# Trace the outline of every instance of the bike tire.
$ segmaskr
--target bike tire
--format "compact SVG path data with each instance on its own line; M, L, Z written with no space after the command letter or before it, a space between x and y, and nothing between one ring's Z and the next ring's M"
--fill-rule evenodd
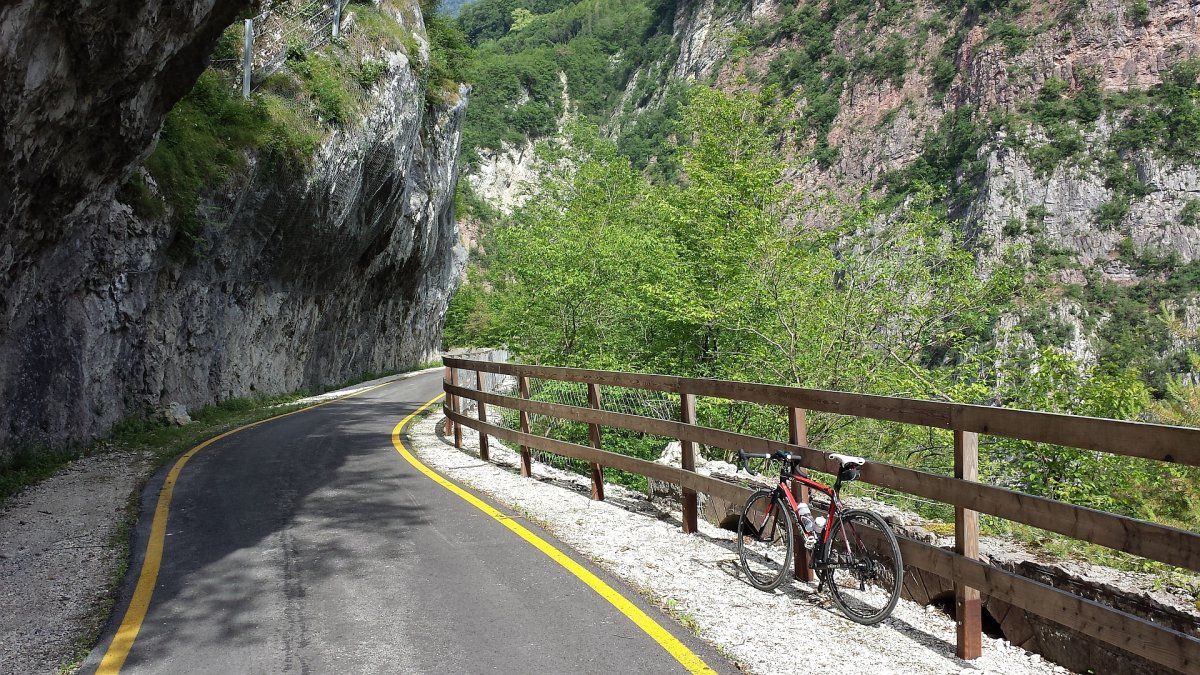
M864 625L875 625L889 616L900 598L903 581L903 563L898 543L893 531L883 518L871 511L855 509L838 514L830 539L823 546L823 563L828 566L821 570L824 584L829 590L834 603L848 619ZM868 546L863 539L864 534L873 545ZM866 532L868 528L875 531L872 536Z
M749 497L738 523L738 553L741 567L751 585L760 590L772 591L779 587L792 571L795 525L790 508L784 501L776 497L774 490L759 490ZM758 515L762 514L760 523Z

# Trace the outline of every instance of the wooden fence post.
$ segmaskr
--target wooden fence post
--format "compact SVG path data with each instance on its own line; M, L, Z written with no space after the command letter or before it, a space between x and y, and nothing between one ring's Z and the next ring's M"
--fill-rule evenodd
M682 488L682 528L685 533L694 533L698 531L698 497L696 491L686 488ZM694 424L696 417L696 398L694 394L685 393L681 395L681 412L680 421L685 424ZM690 441L681 440L681 468L687 471L695 471L695 444Z
M479 453L482 460L486 461L490 460L489 453L488 436L484 431L479 430ZM487 411L486 404L481 400L477 400L478 419L482 422L487 423ZM485 391L485 377L483 371L476 371L476 380L477 390L481 392Z
M789 426L789 444L807 446L808 442L805 409L788 408ZM811 582L816 578L810 566L808 549L802 545L796 547L796 554L794 560L794 577L799 580ZM808 502L810 496L808 486L793 483L792 489L794 498L800 503ZM794 540L798 542L804 542L803 532L797 531Z
M460 423L455 422L453 426L454 446L459 449L463 448L462 437L462 427ZM451 409L457 413L461 413L461 401L459 396L452 396ZM452 366L450 380L453 385L457 386L459 383L459 369Z
M978 590L955 582L955 602L957 637L957 656L966 660L981 657L982 639L980 595ZM954 430L955 477L965 480L978 481L978 437L977 433ZM978 558L978 512L956 506L955 511L955 552L972 559Z
M445 435L450 435L454 424L448 415L444 420L443 433ZM449 383L453 377L453 369L450 367L444 367L444 382ZM454 396L450 394L446 394L446 400L447 406L452 408Z
M604 489L603 468L597 463L591 463L592 500L604 500ZM588 383L588 396L590 408L600 409L600 398L599 385L592 383ZM589 434L592 447L601 449L601 435L600 426L596 424L589 424Z
M520 447L520 472L522 477L530 477L532 473L531 468L531 452L529 447L522 445ZM530 395L529 386L529 380L527 376L521 375L518 379L519 396L523 399L529 399ZM529 415L527 411L521 410L519 414L520 431L524 433L530 433Z

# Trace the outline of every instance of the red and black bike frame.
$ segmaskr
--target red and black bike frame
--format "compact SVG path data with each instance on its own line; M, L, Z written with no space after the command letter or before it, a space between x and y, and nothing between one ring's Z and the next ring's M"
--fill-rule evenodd
M836 489L819 482L800 472L793 472L790 477L793 484L798 483L829 496L830 504L821 537L821 545L826 544L832 535L835 517L841 506ZM794 515L799 518L799 504L785 478L781 477L776 490L776 494L782 494Z

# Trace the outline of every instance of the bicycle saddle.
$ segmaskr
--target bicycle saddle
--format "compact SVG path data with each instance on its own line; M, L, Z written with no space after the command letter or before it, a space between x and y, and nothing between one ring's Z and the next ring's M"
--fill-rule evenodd
M865 458L840 454L829 454L830 458L838 462L842 468L848 468L860 467L868 462Z

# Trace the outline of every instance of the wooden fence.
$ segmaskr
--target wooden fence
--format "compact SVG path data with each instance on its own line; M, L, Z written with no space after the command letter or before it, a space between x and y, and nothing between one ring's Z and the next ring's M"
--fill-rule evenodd
M489 435L520 446L522 475L530 475L530 448L591 462L594 498L603 499L603 467L612 467L682 487L683 529L695 532L697 492L742 504L751 492L747 488L693 472L696 445L754 452L786 451L801 454L805 467L835 473L837 462L807 444L805 414L810 410L952 430L954 438L954 477L944 476L880 462L868 462L860 476L866 482L951 505L955 508L955 551L901 538L904 563L954 581L958 656L975 659L981 652L981 592L1179 672L1200 672L1200 639L1096 602L981 562L978 558L978 513L984 513L1187 569L1200 571L1200 534L976 482L978 471L978 435L984 434L1200 467L1200 430L1159 425L980 406L836 392L742 382L568 368L494 363L447 357L444 413L460 448L462 425L479 431L481 456L487 459ZM695 425L695 400L699 396L780 406L789 411L789 443ZM601 426L678 439L682 448L681 467L669 466L600 449ZM680 422L601 409L601 386L668 392L680 396ZM529 399L529 378L587 385L589 408ZM528 433L530 413L589 425L591 447ZM460 386L459 370L515 376L519 394L511 396ZM519 431L487 422L487 406L498 406L519 411ZM477 401L478 420L462 414L461 398ZM811 578L806 560L797 560L797 576Z

